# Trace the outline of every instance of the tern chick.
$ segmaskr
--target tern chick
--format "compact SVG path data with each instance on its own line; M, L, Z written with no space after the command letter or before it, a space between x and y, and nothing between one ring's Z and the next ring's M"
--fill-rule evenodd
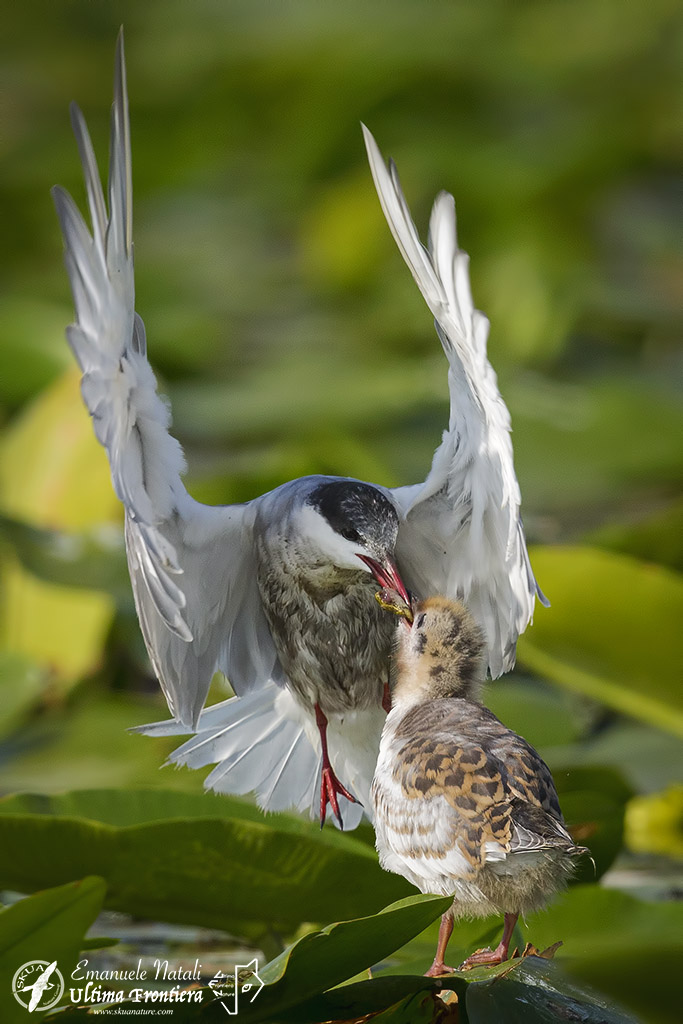
M495 913L504 914L504 934L497 948L476 951L461 967L499 963L507 959L512 933L518 916L541 908L569 881L576 858L587 850L576 846L565 827L551 773L536 751L478 702L483 673L484 642L480 630L463 604L435 596L415 606L412 627L400 622L396 632L396 670L390 712L384 726L372 789L376 844L382 866L409 879L421 892L454 896L453 905L442 918L436 955L428 974L435 977L453 971L443 961L456 916L480 917Z

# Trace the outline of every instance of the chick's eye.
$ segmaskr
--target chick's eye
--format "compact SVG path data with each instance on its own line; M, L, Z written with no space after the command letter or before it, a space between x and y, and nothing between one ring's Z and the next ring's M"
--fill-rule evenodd
M420 629L424 623L426 618L426 613L421 613L418 617L415 623L415 628Z

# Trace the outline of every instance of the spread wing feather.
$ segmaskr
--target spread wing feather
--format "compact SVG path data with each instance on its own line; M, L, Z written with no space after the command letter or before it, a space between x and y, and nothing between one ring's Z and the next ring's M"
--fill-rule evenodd
M108 453L114 489L125 507L126 548L137 609L150 657L174 717L188 727L196 725L214 670L223 670L238 693L282 677L255 583L251 532L256 504L211 509L192 500L181 481L185 461L179 443L169 435L170 414L147 359L144 324L134 309L131 161L123 40L118 36L107 203L101 185L91 140L81 111L72 105L72 122L83 167L92 234L70 196L58 186L52 191L65 243L65 257L76 310L76 322L67 329L67 339L83 372L81 388L97 437Z
M398 562L407 584L423 596L438 592L463 600L487 635L489 673L495 677L514 667L516 640L531 620L536 596L545 601L531 571L520 513L520 494L513 463L509 412L499 392L495 373L487 358L488 319L472 305L467 254L458 248L454 198L443 191L437 196L430 219L428 248L422 246L404 197L394 163L384 161L372 135L364 126L365 141L376 189L391 232L435 320L437 333L449 363L450 419L425 482L392 491L405 516L397 546Z

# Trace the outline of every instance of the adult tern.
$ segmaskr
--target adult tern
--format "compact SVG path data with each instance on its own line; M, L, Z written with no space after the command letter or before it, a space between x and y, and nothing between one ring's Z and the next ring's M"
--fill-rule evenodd
M120 34L116 54L108 188L106 201L86 123L76 104L70 110L84 174L92 232L66 191L53 189L77 318L66 337L83 372L81 391L98 439L108 451L114 488L125 508L126 549L138 616L152 664L174 720L141 728L151 735L195 733L170 759L195 767L216 764L205 784L219 791L256 794L260 806L273 811L293 806L324 819L329 802L339 824L355 828L366 808L387 701L389 654L395 620L374 601L377 585L407 596L441 592L465 600L485 634L489 673L495 677L514 666L516 640L531 619L538 590L529 562L520 515L520 495L513 464L509 416L486 355L488 320L472 306L466 256L457 246L454 201L446 192L438 195L431 217L429 251L421 245L392 163L387 168L369 131L363 128L372 174L390 228L431 311L448 363L450 420L424 483L390 489L356 480L319 476L296 479L242 505L210 507L193 500L181 482L185 464L179 443L169 435L170 415L148 361L144 324L134 308L131 156L123 38ZM228 679L237 697L203 711L211 677L219 669Z

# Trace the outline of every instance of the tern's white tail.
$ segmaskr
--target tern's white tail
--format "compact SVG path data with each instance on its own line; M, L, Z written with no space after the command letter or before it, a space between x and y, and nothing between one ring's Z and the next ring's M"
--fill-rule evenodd
M235 795L254 793L261 808L267 811L281 811L292 808L318 819L322 761L320 741L313 716L301 707L289 691L272 683L264 687L212 706L201 713L196 733L170 755L167 763L195 769L215 765L205 781L205 788ZM340 796L339 804L345 830L356 828L365 813L371 815L369 793L385 714L379 710L349 712L343 719L329 718L328 745L332 765L339 779L361 802L355 805ZM154 736L182 735L188 728L174 720L138 727L134 731Z

